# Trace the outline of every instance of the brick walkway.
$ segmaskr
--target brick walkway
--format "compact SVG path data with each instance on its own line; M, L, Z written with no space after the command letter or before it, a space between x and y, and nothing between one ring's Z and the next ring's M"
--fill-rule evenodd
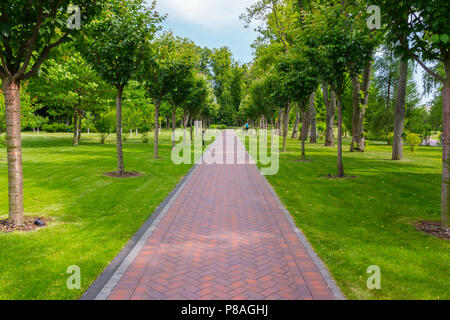
M108 299L153 299L186 300L209 299L213 300L244 299L258 300L269 299L336 299L271 191L264 177L260 175L255 164L245 164L199 165L175 199L139 252L110 293ZM227 131L235 142L235 146L224 143L223 150L216 150L213 154L217 157L232 154L245 153L248 161L248 155L232 131ZM225 138L220 138L215 141L216 148Z

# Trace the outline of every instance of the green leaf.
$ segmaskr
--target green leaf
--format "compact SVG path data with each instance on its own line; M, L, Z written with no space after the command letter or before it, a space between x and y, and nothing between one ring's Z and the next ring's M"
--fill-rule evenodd
M441 34L439 38L440 38L440 41L444 43L448 43L449 39L449 36L446 34Z

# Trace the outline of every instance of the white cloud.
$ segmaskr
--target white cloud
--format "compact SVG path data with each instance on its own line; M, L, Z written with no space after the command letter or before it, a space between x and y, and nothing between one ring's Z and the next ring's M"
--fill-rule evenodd
M157 10L163 14L167 13L169 21L174 22L188 23L200 26L206 29L212 29L216 30L225 29L230 27L243 26L243 22L239 20L240 14L244 13L246 8L253 4L256 0L159 0L157 3Z

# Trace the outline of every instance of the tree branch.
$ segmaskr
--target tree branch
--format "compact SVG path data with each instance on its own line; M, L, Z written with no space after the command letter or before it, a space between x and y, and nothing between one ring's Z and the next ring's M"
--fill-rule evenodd
M38 70L44 61L47 57L51 50L66 41L67 41L69 32L68 30L59 40L45 47L41 53L39 57L30 71L21 77L19 73L13 78L18 79L24 80L29 78L35 74Z

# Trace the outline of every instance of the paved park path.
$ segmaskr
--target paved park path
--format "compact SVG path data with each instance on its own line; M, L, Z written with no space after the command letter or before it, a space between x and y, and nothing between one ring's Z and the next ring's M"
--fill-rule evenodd
M253 163L248 161L248 155L239 139L233 131L229 130L216 140L204 157L223 156L233 154L236 160L238 155L244 153L247 159L246 164L199 164L174 197L166 209L141 239L141 244L128 256L96 298L101 299L121 300L134 299L178 300L217 299L223 300L236 299L244 300L283 299L338 299L342 296L302 235L294 226L272 189ZM226 133L235 144L226 143Z

